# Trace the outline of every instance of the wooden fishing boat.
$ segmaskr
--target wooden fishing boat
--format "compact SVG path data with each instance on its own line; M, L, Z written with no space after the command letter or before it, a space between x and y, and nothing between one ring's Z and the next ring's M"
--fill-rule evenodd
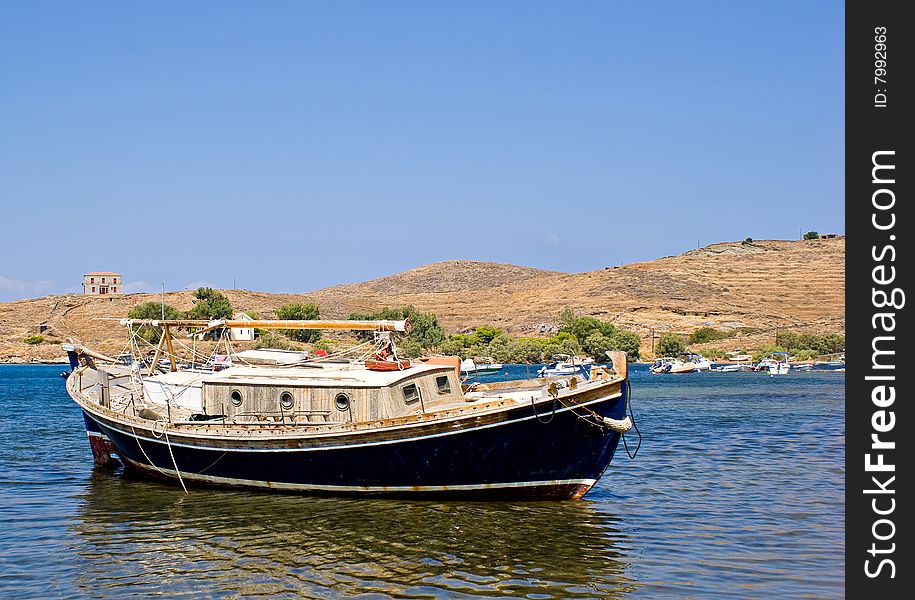
M193 358L190 367L180 371L173 348L174 330L183 327L191 336L208 331L225 331L237 325L232 321L123 321L135 341L138 326L154 326L164 330L155 356L148 361L137 347L132 365L120 364L77 344L66 345L73 370L67 381L67 391L82 411L95 462L106 465L116 458L132 471L177 483L303 493L534 498L581 498L604 474L624 434L632 427L625 353L612 353L613 367L593 367L588 376L502 382L461 387L458 357L437 358L401 363L390 333L410 328L405 321L253 321L244 326L262 329L325 328L374 330L377 338L361 356L311 358L301 353L263 350L233 353L230 366L220 370L201 368ZM156 368L163 354L171 367L164 372ZM376 367L385 360L396 364L390 370Z

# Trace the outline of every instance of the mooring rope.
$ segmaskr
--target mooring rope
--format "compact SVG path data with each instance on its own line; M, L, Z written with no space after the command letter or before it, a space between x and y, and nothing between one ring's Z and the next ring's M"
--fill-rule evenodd
M630 452L626 439L625 432L622 436L624 447L630 460L634 460L640 448L642 441L642 436L637 426L633 412L631 402L632 392L631 387L627 381L627 404L629 412L629 417L633 427L638 436L638 442L634 452Z
M167 431L168 427L167 423L164 430L167 447L174 467L179 481L186 495L189 495L188 491L185 485L180 471L177 466L175 459L170 443Z

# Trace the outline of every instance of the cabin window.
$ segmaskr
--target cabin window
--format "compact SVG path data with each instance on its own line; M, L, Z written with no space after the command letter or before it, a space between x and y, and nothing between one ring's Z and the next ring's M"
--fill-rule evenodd
M439 394L446 395L451 393L451 388L448 376L446 375L436 376L436 383L437 389Z
M282 409L287 410L293 408L294 404L294 399L292 394L288 391L283 391L280 396L280 405Z
M337 409L341 411L346 411L349 407L350 400L348 395L344 393L338 393L335 397L334 402Z
M241 405L242 401L242 395L240 391L236 389L231 391L230 397L231 403L236 407Z
M419 399L419 391L415 383L411 383L404 386L403 385L402 392L406 403L410 403L415 402Z

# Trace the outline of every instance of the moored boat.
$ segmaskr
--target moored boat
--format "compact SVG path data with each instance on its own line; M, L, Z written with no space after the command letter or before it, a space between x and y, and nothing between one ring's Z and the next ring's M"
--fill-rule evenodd
M771 375L784 375L789 373L790 369L787 352L773 352L769 357L759 362L753 370L767 372Z
M470 375L486 373L492 373L501 371L503 367L503 363L498 363L488 357L479 357L475 360L469 358L461 361L460 366L460 371L465 375Z
M550 377L565 376L581 374L587 370L594 361L590 358L583 358L567 354L556 354L548 365L541 367L537 374L538 377Z
M67 391L82 411L95 462L105 464L115 456L131 471L177 483L303 493L536 498L580 498L603 476L623 435L632 427L625 353L612 353L612 367L593 367L587 375L461 386L458 357L401 362L389 332L407 330L407 321L252 321L245 326L264 329L325 328L375 330L376 345L356 358L271 356L275 351L263 350L235 353L230 366L222 369L179 368L171 349L174 328L226 332L235 322L155 321L123 321L131 332L140 325L160 327L164 331L155 357L146 365L139 350L132 365L117 364L103 355L74 344L66 346L74 370L67 380ZM172 368L163 374L154 369L164 353ZM396 368L379 368L378 363L397 363Z

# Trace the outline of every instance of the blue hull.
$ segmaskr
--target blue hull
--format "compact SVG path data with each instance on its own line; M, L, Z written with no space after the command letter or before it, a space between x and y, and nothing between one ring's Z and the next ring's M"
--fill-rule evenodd
M620 433L596 426L560 405L554 413L548 408L527 406L510 410L505 421L451 431L424 434L420 427L413 436L399 439L368 438L332 446L293 447L209 446L201 438L179 439L173 431L170 441L159 430L158 435L126 429L86 414L87 427L105 436L128 467L150 476L176 480L179 471L185 484L214 485L282 491L333 494L363 494L562 498L580 497L599 479L611 461L620 439ZM626 383L620 396L592 401L587 407L602 415L618 419L626 416Z

